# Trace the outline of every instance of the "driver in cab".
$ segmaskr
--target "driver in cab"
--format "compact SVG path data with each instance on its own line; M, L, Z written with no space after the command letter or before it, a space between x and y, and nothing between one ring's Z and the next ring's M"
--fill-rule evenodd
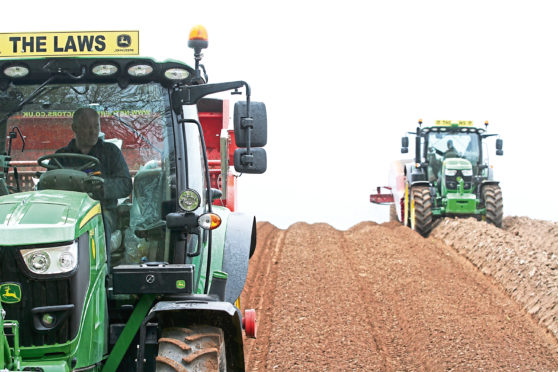
M459 157L459 153L458 152L455 148L453 144L453 142L451 139L447 141L447 149L445 153L444 154L444 159L451 158L457 158Z
M85 190L92 198L100 201L104 210L114 209L117 205L117 199L126 197L132 192L132 182L128 167L120 150L116 145L106 142L99 138L100 128L100 117L94 109L88 108L81 108L75 111L72 121L72 129L74 133L74 137L68 145L56 151L56 153L71 153L88 155L97 158L100 163L100 169L88 169L84 171L90 175L84 182ZM62 165L71 167L83 164L83 160L77 159L64 158L59 160Z

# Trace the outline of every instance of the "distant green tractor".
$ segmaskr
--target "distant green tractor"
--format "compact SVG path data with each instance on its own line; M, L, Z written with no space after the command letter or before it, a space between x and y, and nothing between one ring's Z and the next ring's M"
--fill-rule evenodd
M256 337L255 311L241 311L240 298L256 243L256 217L234 211L235 180L240 173L263 173L266 169L267 126L265 104L250 101L250 87L243 81L208 84L201 61L201 50L207 46L206 31L200 27L193 30L189 44L195 51L196 68L177 61L160 62L137 55L138 32L32 33L1 35L0 58L0 251L0 371L66 372L71 371L244 371L243 337ZM133 180L133 191L110 207L86 187L91 178L106 176L98 169L100 158L74 153L55 153L73 137L72 114L83 107L100 118L100 136L92 135L97 144L111 143L120 149ZM234 130L229 128L229 102L204 96L227 91L247 97L234 105ZM105 177L104 196L113 192ZM77 164L64 163L63 158L75 160ZM7 43L13 47L1 49Z
M405 225L425 236L429 234L437 218L448 216L475 217L501 227L503 216L503 200L499 182L494 180L492 169L489 164L485 139L496 134L485 134L486 128L474 127L471 121L437 121L434 126L423 128L420 120L416 133L415 147L416 151L414 160L398 161L394 163L390 172L389 185L385 187L390 193L382 193L380 186L377 193L370 196L371 202L381 204L392 204L392 218L396 218ZM503 141L496 139L496 155L503 155ZM409 144L408 137L403 137L401 153L407 153Z

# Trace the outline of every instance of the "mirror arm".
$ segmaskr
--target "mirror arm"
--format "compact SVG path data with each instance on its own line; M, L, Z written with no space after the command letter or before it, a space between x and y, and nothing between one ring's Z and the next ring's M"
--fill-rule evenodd
M175 112L179 115L182 105L192 105L197 103L202 98L210 94L232 90L236 90L244 86L246 89L246 93L247 97L250 97L250 89L248 84L243 81L236 81L232 82L186 86L180 86L173 92L172 99L172 106Z

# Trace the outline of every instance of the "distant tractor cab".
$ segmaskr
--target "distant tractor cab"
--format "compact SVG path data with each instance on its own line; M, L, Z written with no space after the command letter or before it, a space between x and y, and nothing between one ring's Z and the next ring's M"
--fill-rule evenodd
M0 34L0 192L0 371L54 372L81 371L244 371L244 337L256 337L256 312L239 304L252 254L256 246L256 217L236 211L236 179L240 174L263 173L266 169L267 116L264 103L251 101L250 87L244 80L209 84L200 54L208 45L206 29L197 25L190 34L189 46L194 49L195 68L178 61L159 61L139 55L139 31ZM73 116L82 108L98 120L97 131L86 140L112 150L97 157L72 151L69 142L74 137ZM121 155L128 186L124 195L116 192L114 176L103 170L103 163L111 163ZM236 95L245 94L245 101L237 101L230 115L228 100L206 97L213 93L230 91ZM234 120L229 130L229 116Z
M488 160L488 152L485 139L497 134L486 134L488 122L483 127L475 127L471 121L436 121L435 125L423 128L421 119L415 133L415 154L414 159L394 162L390 171L389 185L384 188L390 192L383 192L379 186L377 193L370 196L370 201L379 204L392 204L392 218L395 218L425 236L429 234L437 218L448 216L475 217L501 227L503 216L503 200L499 182L493 179L493 172ZM503 140L496 139L496 155L503 155ZM403 137L401 152L408 153L409 141L408 137Z

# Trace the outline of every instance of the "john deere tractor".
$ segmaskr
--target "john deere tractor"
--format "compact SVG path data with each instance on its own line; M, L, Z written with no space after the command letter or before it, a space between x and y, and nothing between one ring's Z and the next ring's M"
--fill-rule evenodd
M436 220L446 216L475 217L501 227L503 216L503 204L502 193L498 181L494 180L492 168L489 164L486 139L497 134L486 134L488 123L484 127L475 127L471 121L436 121L434 126L423 127L420 119L415 135L415 159L394 162L390 174L388 189L390 193L381 193L380 189L370 197L372 202L383 204L393 203L393 215L400 221L425 236L429 234ZM503 142L499 137L496 141L496 155L503 155ZM408 153L409 137L403 137L401 152Z
M207 45L207 31L199 26L192 31L189 46L194 49L195 67L176 61L161 62L138 55L139 32L24 33L0 35L0 200L0 371L244 371L243 337L256 335L254 311L241 312L240 297L256 242L256 224L254 216L231 211L220 187L233 175L266 171L266 105L250 101L250 87L243 81L208 84L200 53ZM100 140L119 146L133 180L133 192L107 207L88 187L90 177L104 177L96 171L101 159L87 155L56 152L72 139L72 115L79 108L93 108L100 118ZM247 97L234 105L234 131L204 125L204 120L228 120L228 106L222 101L203 97L228 90ZM221 148L209 153L205 138L220 138ZM110 183L105 180L104 195L111 194ZM210 106L212 112L201 115Z

